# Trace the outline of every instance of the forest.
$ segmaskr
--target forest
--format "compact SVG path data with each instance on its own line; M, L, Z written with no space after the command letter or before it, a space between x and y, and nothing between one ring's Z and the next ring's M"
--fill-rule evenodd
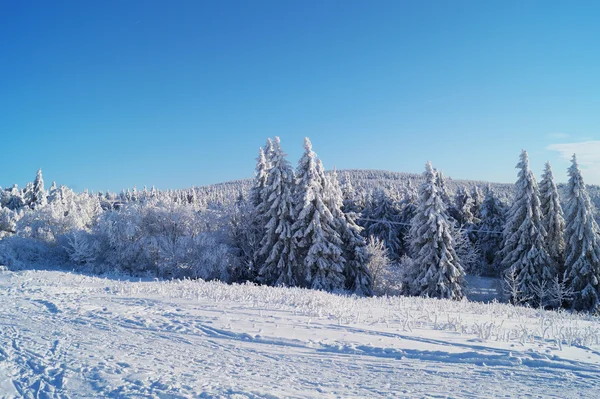
M0 265L9 269L60 268L94 274L115 273L171 279L200 279L306 288L359 296L402 295L460 299L465 297L465 275L496 277L503 283L505 300L514 304L546 308L565 308L596 313L600 310L600 233L596 208L600 201L600 189L585 184L575 154L568 172L568 184L556 185L551 165L547 163L539 185L530 168L527 152L523 150L516 167L518 174L515 184L498 184L476 181L454 181L427 162L422 175L377 171L353 170L327 172L306 137L303 156L293 168L277 136L260 148L253 179L179 190L129 189L119 192L78 192L54 183L47 189L41 171L23 188L14 186L0 190Z

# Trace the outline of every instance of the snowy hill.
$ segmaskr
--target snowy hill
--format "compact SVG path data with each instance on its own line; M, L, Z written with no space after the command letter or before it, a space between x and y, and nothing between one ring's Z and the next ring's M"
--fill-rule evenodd
M197 281L119 281L56 271L2 271L0 277L0 398L48 398L131 397L168 398L277 398L282 397L337 398L417 397L596 398L600 388L600 322L592 316L515 307L496 303L487 304L402 297L388 298L345 297L315 291Z

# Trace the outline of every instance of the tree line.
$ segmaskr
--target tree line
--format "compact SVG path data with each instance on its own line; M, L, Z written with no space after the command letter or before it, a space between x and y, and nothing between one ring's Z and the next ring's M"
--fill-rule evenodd
M460 185L451 194L447 178L428 162L422 176L405 180L398 191L377 183L377 172L359 172L369 178L370 190L348 173L326 172L309 139L305 139L304 152L294 169L288 160L277 137L259 150L254 180L183 190L129 190L118 193L77 193L55 183L46 191L40 169L34 181L21 190L15 186L0 191L0 263L13 267L51 262L94 272L118 271L172 278L189 277L350 292L362 295L389 293L459 299L465 296L465 274L499 276L505 280L510 301L535 306L570 307L577 310L599 311L600 254L599 231L594 208L574 155L569 171L569 182L560 195L549 163L538 186L525 151L521 154L512 202L496 194L491 186L472 185L470 189ZM385 181L392 181L395 175L388 173Z

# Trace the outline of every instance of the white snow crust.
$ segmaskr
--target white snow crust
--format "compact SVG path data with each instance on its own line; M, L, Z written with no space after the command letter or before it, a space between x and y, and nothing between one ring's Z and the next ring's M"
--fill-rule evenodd
M5 398L367 398L599 398L600 388L600 322L596 317L565 312L553 312L501 304L400 297L369 298L349 297L302 289L292 289L198 281L137 281L95 277L58 271L5 271L0 271L0 395Z

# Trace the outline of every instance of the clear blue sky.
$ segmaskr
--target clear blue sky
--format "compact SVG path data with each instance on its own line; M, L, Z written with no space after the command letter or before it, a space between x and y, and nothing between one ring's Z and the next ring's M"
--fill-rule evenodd
M421 172L427 159L451 177L510 182L516 179L515 165L522 147L528 150L534 171L539 175L546 160L553 161L556 177L565 181L566 158L573 149L581 152L586 181L600 184L600 2L596 1L331 1L252 0L226 1L27 1L7 0L0 2L0 186L25 185L41 166L47 183L53 180L80 189L117 191L125 187L179 188L252 177L257 151L267 137L278 135L294 166L302 151L302 138L308 135L326 167Z

